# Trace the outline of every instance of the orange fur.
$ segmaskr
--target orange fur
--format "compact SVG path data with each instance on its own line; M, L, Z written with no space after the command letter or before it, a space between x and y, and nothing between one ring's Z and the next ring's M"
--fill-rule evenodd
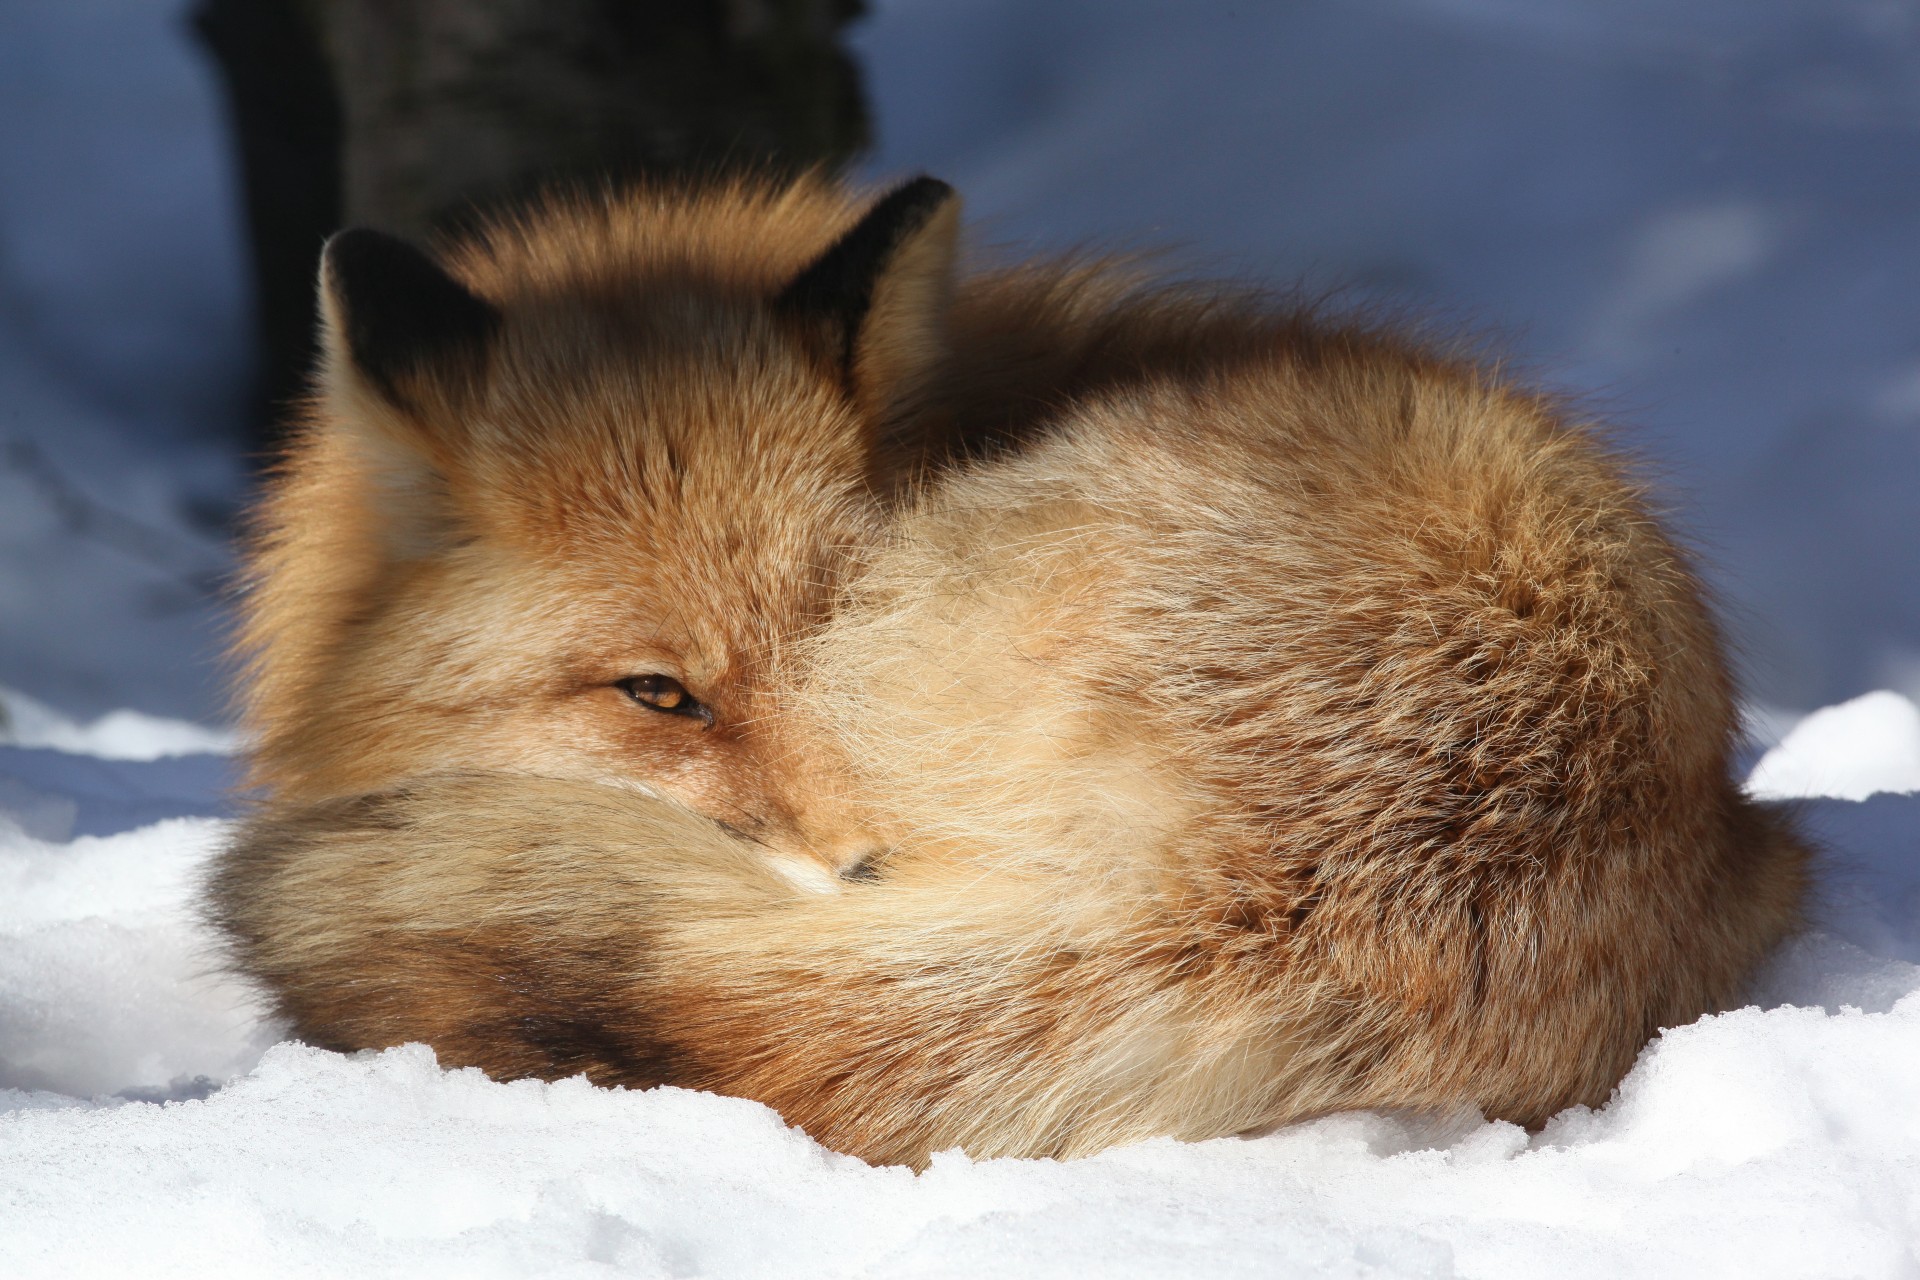
M243 718L254 738L249 781L285 802L371 790L430 768L508 768L640 785L758 834L796 855L844 863L871 846L866 833L840 823L832 770L802 759L762 700L788 639L809 633L830 605L848 547L862 544L930 465L1007 446L1050 421L1061 397L1273 349L1364 339L1263 312L1249 298L1145 287L1121 272L1068 263L983 272L949 282L955 228L949 206L881 279L850 387L811 330L775 314L767 299L857 220L862 202L838 186L809 180L562 199L449 248L446 268L505 317L479 388L467 368L411 375L398 402L357 370L346 348L344 302L325 288L326 359L291 446L255 517L240 638ZM635 716L613 682L657 670L704 691L721 714L721 733Z
M328 396L269 505L251 622L257 777L273 795L217 871L211 910L302 1036L342 1049L417 1039L490 1072L709 1087L764 1100L829 1144L876 1159L922 1161L933 1151L1064 1156L1159 1133L1199 1139L1349 1107L1461 1108L1533 1124L1571 1103L1601 1101L1649 1034L1735 1000L1747 971L1797 920L1806 851L1783 821L1746 801L1728 776L1735 710L1719 642L1693 575L1594 432L1483 369L1231 296L1149 291L1101 269L1035 266L941 286L940 220L884 274L845 381L809 336L782 331L762 301L853 222L846 196L810 185L563 210L453 255L453 271L506 317L485 375L405 391L406 413L359 385L337 352ZM669 669L715 713L705 730L609 697L620 676ZM821 864L796 885L781 857Z

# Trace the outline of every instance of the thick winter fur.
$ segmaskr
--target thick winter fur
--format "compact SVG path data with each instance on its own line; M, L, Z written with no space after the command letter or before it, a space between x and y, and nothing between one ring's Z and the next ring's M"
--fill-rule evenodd
M557 215L453 256L453 275L500 318L486 360L371 393L337 349L327 397L269 507L252 619L257 776L274 797L217 869L211 910L300 1036L341 1049L419 1040L490 1073L711 1088L765 1100L827 1144L874 1159L922 1162L932 1151L1065 1156L1148 1135L1217 1136L1347 1107L1474 1108L1525 1124L1605 1096L1649 1034L1735 1000L1751 965L1796 922L1806 853L1782 820L1749 803L1728 778L1734 708L1720 645L1692 574L1594 434L1491 374L1377 337L1059 267L941 286L942 255L922 239L836 343L798 330L782 293L857 216L836 191L810 187ZM667 670L713 709L711 725L631 705L614 682ZM910 341L879 351L905 308Z
M449 248L443 265L375 232L346 232L330 246L323 276L324 364L294 443L256 517L240 641L243 715L254 735L250 780L283 803L369 791L430 769L503 768L626 783L677 799L800 857L840 866L873 847L867 834L843 820L832 769L801 753L763 701L790 639L810 633L828 610L849 548L864 544L935 463L1003 448L1041 428L1065 398L1154 375L1367 339L1215 291L1146 288L1128 272L1073 261L954 276L958 206L944 185L921 179L875 207L825 180L771 186L743 180L730 186L563 199ZM616 682L657 672L699 690L717 716L713 727L638 712Z

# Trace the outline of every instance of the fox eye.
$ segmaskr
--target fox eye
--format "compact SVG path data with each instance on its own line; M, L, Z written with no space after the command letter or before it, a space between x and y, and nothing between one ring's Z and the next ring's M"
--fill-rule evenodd
M637 703L659 712L690 717L711 725L713 717L710 710L690 694L683 684L668 675L650 674L626 678L617 682L617 686Z

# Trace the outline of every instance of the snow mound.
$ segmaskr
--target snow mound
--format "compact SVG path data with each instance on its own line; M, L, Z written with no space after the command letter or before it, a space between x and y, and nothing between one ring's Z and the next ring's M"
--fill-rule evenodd
M207 1090L251 1065L274 1032L262 1024L245 987L220 972L212 938L192 914L200 869L222 839L228 823L207 819L175 819L123 834L57 843L32 839L0 814L0 1089L51 1091L80 1097L116 1092L149 1099Z
M1809 715L1790 730L1782 741L1762 757L1747 780L1747 791L1758 799L1778 800L1828 796L1860 801L1878 792L1903 793L1920 791L1920 707L1897 693L1879 690Z
M1754 1006L1662 1032L1604 1108L1566 1111L1536 1135L1470 1114L1440 1119L1344 1114L1254 1137L1195 1144L1155 1141L1068 1163L939 1157L922 1175L834 1155L753 1102L673 1089L607 1091L581 1081L495 1083L470 1070L442 1071L423 1045L344 1057L279 1039L245 986L219 972L213 940L193 916L194 891L229 824L191 817L66 841L34 837L0 815L0 1205L0 1275L713 1276L1378 1276L1541 1275L1911 1276L1920 1257L1920 965L1920 796L1878 794L1869 802L1801 801L1810 830L1831 849L1817 929L1785 946L1753 985ZM1812 776L1849 795L1879 755L1846 751L1863 735L1808 732L1783 743L1832 765ZM98 761L44 753L64 765L36 781L78 797ZM1859 702L1821 715L1845 723Z
M1920 1231L1920 1111L1920 995L1883 1014L1743 1010L1663 1034L1604 1110L1568 1112L1537 1136L1469 1116L1447 1125L1347 1114L1256 1138L1187 1145L1161 1140L1068 1163L940 1158L921 1176L828 1153L759 1104L677 1090L605 1091L582 1082L494 1084L473 1071L443 1072L420 1045L349 1058L291 1044L274 1047L251 1074L206 1100L158 1105L36 1105L0 1116L0 1181L13 1211L0 1243L4 1273L372 1275L912 1276L1625 1275L1855 1276L1904 1274Z
M145 761L190 754L231 754L237 749L238 736L231 731L211 728L185 721L152 716L130 710L117 710L84 725L17 691L0 687L0 746L44 748L114 760Z

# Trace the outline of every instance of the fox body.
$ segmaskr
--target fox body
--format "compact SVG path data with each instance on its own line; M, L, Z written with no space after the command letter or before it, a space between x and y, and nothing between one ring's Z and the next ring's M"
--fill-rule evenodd
M1807 852L1789 828L1730 782L1735 703L1699 584L1594 432L1480 367L1238 298L1146 291L1097 269L1038 267L955 281L945 190L916 183L862 216L833 188L806 185L556 213L454 254L449 273L375 243L374 260L421 274L406 303L392 305L339 244L329 255L330 365L307 437L268 504L252 610L256 776L270 797L216 870L210 910L299 1035L341 1049L419 1040L489 1073L710 1088L765 1100L827 1144L875 1159L921 1162L933 1151L1066 1156L1153 1134L1206 1138L1353 1106L1481 1111L1527 1124L1605 1096L1649 1034L1735 1000L1751 967L1797 920Z

